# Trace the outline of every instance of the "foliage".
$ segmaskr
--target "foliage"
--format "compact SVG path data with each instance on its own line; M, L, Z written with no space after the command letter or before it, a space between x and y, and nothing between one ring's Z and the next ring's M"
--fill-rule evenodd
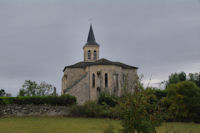
M154 94L158 100L161 100L167 96L167 90L155 89L154 90Z
M181 72L179 73L173 73L168 77L168 81L166 81L166 88L171 84L175 84L179 82L187 80L186 79L186 73L185 72Z
M72 116L85 117L99 117L100 115L101 110L102 112L102 106L98 105L96 102L92 101L88 101L83 104L85 105L81 105L73 106L70 112L70 113Z
M6 96L9 97L12 95L8 93L6 93L6 91L4 89L0 89L0 97Z
M165 81L165 90L160 93L162 98L162 107L164 107L166 111L165 112L165 116L167 121L187 121L200 122L200 97L199 93L200 83L200 73L189 73L187 76L184 71L179 73L172 73L169 77L167 81ZM165 97L165 91L167 95Z
M104 133L114 133L114 127L112 125L108 125L108 126L104 131Z
M77 116L80 115L80 116L91 117L99 117L102 110L102 106L98 105L96 102L92 101L87 101L83 106L79 106L79 108L76 108L81 110L76 110ZM73 113L75 113L74 111Z
M41 82L39 85L34 81L29 80L25 80L24 84L23 84L21 89L19 91L18 96L48 96L53 94L54 85L53 87L52 85L45 82Z
M168 93L165 102L169 105L168 109L169 113L169 116L174 117L170 119L173 119L177 121L189 121L200 122L200 88L197 87L196 84L190 81L185 81L175 84L171 84L167 89Z
M4 105L4 103L2 99L0 97L0 105Z
M6 93L4 89L0 89L0 97L7 95L6 94Z
M200 73L189 73L188 78L189 76L188 80L194 82L199 88L200 86Z
M29 104L40 105L45 104L54 105L67 106L71 105L76 104L76 98L74 96L68 95L63 95L61 96L43 96L41 97L37 96L27 97L29 96L23 97L2 97L1 96L0 101L2 101L2 104L18 104L20 105L25 104Z
M167 81L161 82L164 83L165 83L165 88L167 88L170 84L174 84L184 81L191 81L195 83L199 88L200 86L200 73L189 73L187 76L185 72L181 72L179 73L173 73L169 76Z
M94 101L88 101L82 105L75 105L71 108L70 113L71 116L78 117L94 117L99 118L97 117L104 118L120 118L120 110L119 106L111 107L105 104L106 105L101 105Z
M118 101L117 97L113 96L112 97L109 93L105 92L101 92L99 97L98 100L98 104L103 105L105 104L111 107L114 107L117 103L118 102L117 99Z
M122 121L122 125L123 129L122 128L122 133L136 133L134 132L141 133L139 132L148 133L155 133L155 127L159 125L160 120L161 120L159 116L159 111L158 104L155 102L153 102L155 98L155 94L154 96L152 92L150 96L150 92L152 91L146 91L142 89L138 88L139 89L135 89L134 93L131 94L127 94L124 98L123 102L119 105L121 105Z

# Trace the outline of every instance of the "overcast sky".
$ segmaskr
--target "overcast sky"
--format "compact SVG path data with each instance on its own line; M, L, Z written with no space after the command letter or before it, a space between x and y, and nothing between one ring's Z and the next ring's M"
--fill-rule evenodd
M86 42L90 23L92 23L96 39L100 46L100 58L105 58L114 61L118 61L139 67L138 73L144 75L144 81L148 82L151 77L151 85L156 86L160 82L167 79L170 73L183 71L188 72L200 72L200 0L0 0L0 87L15 96L25 80L31 80L39 82L45 81L57 87L59 95L61 91L61 80L64 66L73 64L83 60L83 52L82 47Z

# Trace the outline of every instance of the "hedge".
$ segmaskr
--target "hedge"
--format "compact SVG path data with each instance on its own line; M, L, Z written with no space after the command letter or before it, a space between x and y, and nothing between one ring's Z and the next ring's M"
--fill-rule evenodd
M68 95L64 95L60 96L40 96L42 97L37 96L33 96L29 97L31 96L21 97L0 97L0 105L15 104L21 105L26 104L42 105L43 104L54 105L63 106L67 106L76 104L76 98L74 96Z
M73 108L70 108L70 110L69 115L73 117L84 117L105 118L109 118L120 119L121 114L120 111L120 106L118 105L114 106L116 107L111 107L107 105L101 105L94 101L88 101L86 102L82 105L75 105L71 107Z

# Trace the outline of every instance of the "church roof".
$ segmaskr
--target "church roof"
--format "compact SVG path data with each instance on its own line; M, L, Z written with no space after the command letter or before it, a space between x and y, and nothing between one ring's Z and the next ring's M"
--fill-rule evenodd
M96 42L93 30L92 25L90 25L89 33L88 36L87 43L84 45L98 45L98 46L100 45Z
M114 65L119 66L125 69L138 69L138 67L132 66L125 64L124 64L120 62L113 62L109 60L103 58L101 59L100 59L94 62L82 62L84 61L80 62L79 62L73 65L67 66L64 68L63 72L64 72L66 68L86 68L87 66L100 65Z

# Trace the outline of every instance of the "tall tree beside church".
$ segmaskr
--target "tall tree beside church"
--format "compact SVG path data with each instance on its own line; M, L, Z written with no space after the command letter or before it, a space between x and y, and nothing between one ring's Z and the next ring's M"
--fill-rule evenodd
M9 93L5 93L7 92L3 89L0 89L0 97L7 96L5 97L10 97L12 95Z
M0 97L3 96L7 95L6 94L5 90L4 89L0 89Z
M54 86L45 82L41 82L39 85L34 81L29 80L25 80L24 84L23 84L21 89L19 91L18 96L44 96L53 95Z

